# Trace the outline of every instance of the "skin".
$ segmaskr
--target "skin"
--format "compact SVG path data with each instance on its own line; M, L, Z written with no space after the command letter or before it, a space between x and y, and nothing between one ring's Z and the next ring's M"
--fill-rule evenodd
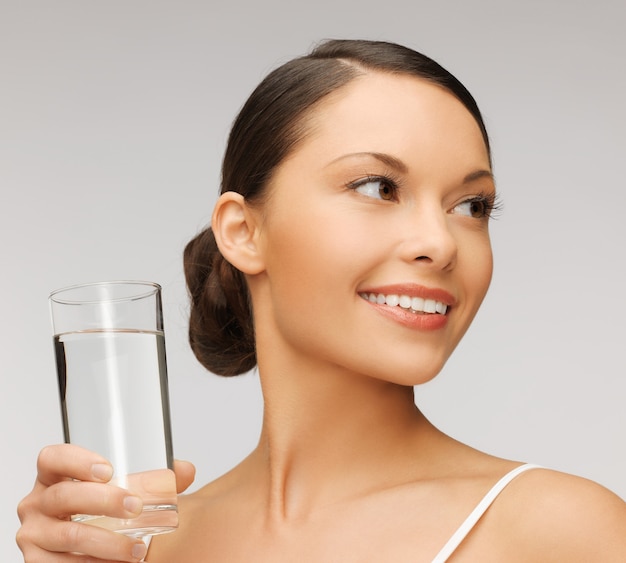
M257 448L243 462L221 478L180 499L180 527L176 532L154 538L146 561L153 563L197 561L293 562L430 561L495 481L520 463L496 458L458 443L437 430L414 405L412 386L428 381L439 372L469 326L487 290L492 268L487 217L471 215L467 201L495 193L488 157L478 126L460 102L441 88L412 77L371 72L328 96L307 120L308 134L277 170L269 187L269 199L260 207L249 207L237 193L224 193L216 207L212 224L221 253L248 278L255 319L259 372L265 403L263 426ZM510 483L450 561L623 561L626 550L626 503L597 484L550 470L531 470ZM52 546L52 531L33 539L35 518L55 518L69 503L42 500L54 485L75 488L94 484L43 479L21 510L25 548ZM443 321L426 320L364 300L361 294L396 291L398 284L414 294L436 294L450 306ZM108 485L96 482L88 504L97 505ZM399 190L373 179L389 175ZM111 547L129 540L109 534ZM75 469L73 465L56 472L67 477ZM121 498L108 499L119 510ZM43 463L39 473L49 471L50 463Z
M80 561L84 563L91 561L140 561L147 551L143 542L99 528L71 522L70 515L78 513L101 514L119 518L131 518L141 513L142 501L123 489L107 484L114 472L108 461L96 454L74 445L62 444L47 447L42 450L37 461L37 478L32 491L18 506L18 513L22 526L18 531L16 539L26 562L37 561ZM175 468L178 493L183 492L194 480L195 468L188 462L176 461ZM70 552L88 554L93 557L78 556Z

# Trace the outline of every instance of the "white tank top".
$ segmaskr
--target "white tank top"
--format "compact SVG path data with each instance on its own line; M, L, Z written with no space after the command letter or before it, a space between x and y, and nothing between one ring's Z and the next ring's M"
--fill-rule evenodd
M531 464L524 464L514 469L508 473L497 482L483 498L431 562L433 563L445 563L448 559L474 527L479 520L503 489L516 477L520 474L528 470L536 468L540 468L540 466Z

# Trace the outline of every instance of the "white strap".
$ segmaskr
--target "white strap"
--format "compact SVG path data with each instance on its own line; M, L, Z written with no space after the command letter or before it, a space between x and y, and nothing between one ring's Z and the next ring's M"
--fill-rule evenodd
M149 549L151 541L152 536L148 535L149 536L144 536L141 538L145 544L148 549ZM144 562L146 561L145 557L140 561Z
M457 548L473 528L503 489L517 476L527 470L541 467L540 466L531 464L524 464L511 471L501 478L483 498L440 551L432 561L432 563L445 563L449 557Z

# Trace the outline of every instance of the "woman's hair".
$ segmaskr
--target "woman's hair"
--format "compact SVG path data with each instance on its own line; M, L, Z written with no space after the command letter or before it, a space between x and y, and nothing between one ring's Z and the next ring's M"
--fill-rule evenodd
M455 77L430 58L403 46L387 42L359 40L330 40L320 44L308 55L291 60L270 73L251 94L235 120L230 133L222 165L221 193L232 191L242 194L249 206L262 203L266 188L275 170L307 133L307 118L315 107L324 97L371 70L415 76L440 86L457 97L474 117L482 133L486 148L489 154L489 140L480 112L472 95ZM184 251L184 269L191 302L189 336L191 347L199 361L211 372L225 376L232 376L247 372L256 365L256 351L252 313L246 281L243 274L224 259L218 249L210 226L189 242Z

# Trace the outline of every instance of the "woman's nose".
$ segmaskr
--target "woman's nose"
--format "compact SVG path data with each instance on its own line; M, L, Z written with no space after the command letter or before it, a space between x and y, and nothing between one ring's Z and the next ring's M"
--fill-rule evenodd
M428 268L440 270L449 270L454 268L457 258L458 247L457 242L449 227L447 215L443 209L432 207L416 213L412 213L406 228L406 235L402 244L402 256L404 260L418 263Z

